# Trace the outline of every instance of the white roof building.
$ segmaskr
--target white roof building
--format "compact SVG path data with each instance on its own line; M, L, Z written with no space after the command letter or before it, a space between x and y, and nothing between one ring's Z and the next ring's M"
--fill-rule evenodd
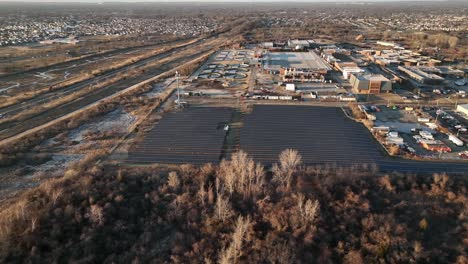
M458 111L465 114L466 115L468 115L468 104L462 104L457 106L457 111Z

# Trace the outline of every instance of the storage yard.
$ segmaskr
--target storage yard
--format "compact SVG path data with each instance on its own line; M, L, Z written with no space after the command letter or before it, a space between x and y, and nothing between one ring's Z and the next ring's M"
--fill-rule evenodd
M372 120L374 125L371 129L377 140L381 141L392 155L399 155L407 158L426 159L449 159L456 160L465 159L467 137L466 126L466 122L460 121L465 119L461 117L455 119L454 115L433 107L425 107L420 109L416 109L412 107L399 108L395 106L390 107L384 106L361 106L361 108L366 114L368 119Z

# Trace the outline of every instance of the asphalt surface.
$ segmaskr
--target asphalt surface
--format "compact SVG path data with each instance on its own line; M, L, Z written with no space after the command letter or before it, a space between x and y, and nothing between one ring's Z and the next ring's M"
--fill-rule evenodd
M180 111L167 114L159 123L155 125L142 142L137 145L135 149L129 152L127 162L132 163L168 163L175 164L192 163L196 164L213 163L219 162L221 151L226 133L224 129L224 124L228 123L231 117L233 110L232 108L210 107L203 107L201 108L191 108Z

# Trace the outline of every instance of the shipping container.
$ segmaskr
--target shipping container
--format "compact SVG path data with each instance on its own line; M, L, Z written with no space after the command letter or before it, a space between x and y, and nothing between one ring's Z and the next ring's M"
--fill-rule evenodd
M430 122L430 118L427 118L421 117L416 120L421 123L425 123Z

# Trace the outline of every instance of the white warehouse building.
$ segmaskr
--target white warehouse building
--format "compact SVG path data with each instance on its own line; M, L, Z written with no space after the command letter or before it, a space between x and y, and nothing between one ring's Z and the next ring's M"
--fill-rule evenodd
M351 74L353 73L360 74L358 73L363 73L367 72L363 69L358 67L343 67L342 74L343 72L343 76L345 79L349 79Z
M462 105L458 105L456 110L462 113L463 113L468 116L468 104L460 104Z

